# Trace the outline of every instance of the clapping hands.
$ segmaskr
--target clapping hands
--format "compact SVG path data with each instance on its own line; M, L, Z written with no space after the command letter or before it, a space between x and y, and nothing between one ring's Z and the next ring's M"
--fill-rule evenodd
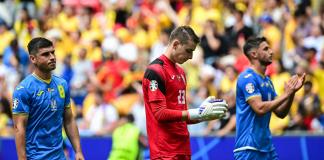
M301 75L295 75L290 78L288 82L285 83L285 91L289 93L294 93L298 91L303 85L305 81L306 74L304 73Z

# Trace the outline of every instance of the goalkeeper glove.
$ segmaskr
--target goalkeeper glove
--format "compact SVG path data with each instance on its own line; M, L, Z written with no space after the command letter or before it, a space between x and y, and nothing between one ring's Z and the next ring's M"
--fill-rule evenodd
M218 119L224 117L226 112L227 112L227 106L228 106L225 100L221 99L217 99L214 97L208 97L200 106L200 107L193 109L189 109L188 112L190 121L191 120L205 121L209 120Z

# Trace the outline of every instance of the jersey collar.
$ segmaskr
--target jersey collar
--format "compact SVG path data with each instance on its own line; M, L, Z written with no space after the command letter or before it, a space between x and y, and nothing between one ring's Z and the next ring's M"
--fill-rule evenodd
M250 67L250 70L254 72L263 78L267 77L263 74L254 69Z
M51 80L51 78L46 80L41 78L34 73L31 74L37 79L47 84L50 84Z
M173 62L167 57L163 54L163 56L162 54L160 58L163 60L165 60L163 61L171 65L172 66L176 66L176 63Z

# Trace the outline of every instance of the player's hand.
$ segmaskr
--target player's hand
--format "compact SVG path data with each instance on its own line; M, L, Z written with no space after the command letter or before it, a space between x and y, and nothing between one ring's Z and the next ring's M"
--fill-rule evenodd
M228 106L225 100L219 99L214 98L216 97L208 97L200 106L199 108L193 109L188 110L190 120L206 121L210 120L217 119L224 117L226 112L227 112L227 106Z
M227 110L228 105L225 100L221 99L213 99L209 100L209 103L203 104L205 105L200 107L200 108L202 119L202 120L206 121L207 120L211 120L223 118L228 109Z
M284 91L290 95L291 94L295 92L296 92L295 87L298 81L298 77L297 75L293 75L289 80L288 82L285 82L284 87Z
M295 91L298 91L303 85L305 81L306 74L304 72L301 76L297 76L297 81L295 87L294 86Z
M306 75L304 72L301 76L295 75L291 77L287 83L285 83L285 92L286 92L290 93L288 94L293 93L299 90L303 85L305 80Z
M75 160L84 160L84 157L82 153L81 152L77 152L75 155Z

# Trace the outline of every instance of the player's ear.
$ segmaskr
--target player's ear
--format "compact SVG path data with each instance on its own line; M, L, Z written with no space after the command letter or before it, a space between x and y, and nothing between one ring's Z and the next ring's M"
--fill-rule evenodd
M174 49L178 49L176 48L180 45L180 41L176 39L172 42L172 48Z
M257 58L257 54L256 50L251 50L249 53L250 57L254 59Z
M35 63L36 62L36 58L35 55L29 55L29 58L32 63Z

